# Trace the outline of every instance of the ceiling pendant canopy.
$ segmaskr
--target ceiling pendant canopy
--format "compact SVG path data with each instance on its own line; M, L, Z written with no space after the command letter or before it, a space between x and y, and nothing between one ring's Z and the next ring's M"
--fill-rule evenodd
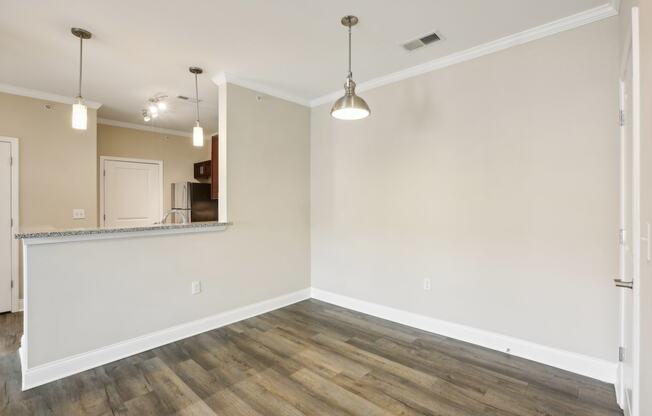
M342 18L341 23L348 28L348 74L344 86L345 94L334 103L330 113L334 118L344 120L357 120L365 118L370 115L370 109L364 99L355 94L355 89L356 85L352 78L351 61L351 28L357 24L359 20L356 16L349 15Z
M74 100L72 107L72 128L80 130L87 130L87 106L86 106L81 92L82 86L82 74L83 52L83 40L92 38L92 34L87 30L79 28L71 28L71 33L80 40L79 59L79 76L78 93Z
M203 69L198 67L190 67L189 70L195 77L195 85L196 93L195 97L196 101L196 124L193 130L193 145L196 147L202 147L204 144L204 138L203 129L200 125L199 118L199 107L198 86L198 82L197 78L198 74L203 73Z

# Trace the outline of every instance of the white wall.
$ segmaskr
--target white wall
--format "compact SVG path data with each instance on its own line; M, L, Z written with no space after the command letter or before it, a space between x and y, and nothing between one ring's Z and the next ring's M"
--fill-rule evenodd
M311 121L311 277L316 288L609 361L616 361L618 303L612 280L617 273L618 143L617 125L618 21L613 18L508 50L362 93L372 108L372 117L360 122L340 122L329 117L329 105L313 108ZM432 291L423 291L423 278L432 278Z
M309 108L266 96L260 103L253 91L229 85L226 98L230 110L226 138L229 144L228 164L229 218L234 224L225 231L200 234L146 237L40 245L28 247L27 300L28 361L31 368L136 337L310 287L309 250ZM191 283L194 279L202 281L203 293L191 296Z

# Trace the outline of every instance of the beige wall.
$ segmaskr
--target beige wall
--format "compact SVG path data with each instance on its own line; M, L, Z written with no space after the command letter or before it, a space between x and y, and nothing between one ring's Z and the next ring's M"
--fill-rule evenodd
M229 108L227 133L228 149L229 220L234 223L226 231L186 235L170 235L32 246L29 257L30 267L28 302L28 360L31 367L166 328L310 287L309 194L310 109L265 95L259 103L255 92L229 84L226 101ZM192 296L190 290L193 280L202 280L202 294Z
M96 227L97 223L97 169L96 110L88 109L88 130L82 131L71 128L71 105L46 101L3 93L0 93L0 136L19 138L19 227L21 231ZM72 211L75 207L85 209L86 219L72 220ZM22 260L20 261L19 298L23 297Z
M74 130L71 126L71 105L0 93L0 135L19 138L20 167L19 172L20 226L21 230L35 229L95 227L97 223L97 193L96 178L97 174L96 159L97 146L96 135L96 110L88 109L88 129L84 131ZM86 209L86 220L72 220L72 211L75 207Z
M617 273L618 185L618 130L614 118L618 108L618 21L613 18L454 66L362 93L372 108L371 118L358 122L342 122L330 118L328 104L313 109L311 129L311 205L312 283L316 288L613 362L617 359L618 303L612 280ZM423 278L432 278L432 291L423 291Z
M175 182L190 181L195 183L193 168L194 163L211 159L211 143L208 139L202 148L192 146L191 138L99 124L97 128L98 152L98 164L100 156L108 156L143 159L163 160L164 203L163 208L165 212L171 208L171 184Z

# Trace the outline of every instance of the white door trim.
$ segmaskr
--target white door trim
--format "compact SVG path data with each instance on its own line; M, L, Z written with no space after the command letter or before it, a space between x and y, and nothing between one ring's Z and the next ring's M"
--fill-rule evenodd
M22 309L19 297L19 249L18 240L13 237L18 232L19 222L19 140L15 138L0 136L0 142L6 142L10 144L10 151L12 160L11 169L12 180L11 187L12 208L11 206L12 226L11 231L12 235L12 280L13 284L12 291L12 312L17 312Z
M105 214L104 197L105 199L104 190L104 165L105 161L135 162L136 163L145 163L158 165L160 170L159 180L160 194L160 209L159 218L162 218L163 214L163 196L164 192L163 171L164 168L162 160L155 160L106 156L100 156L100 169L98 173L100 176L100 197L99 206L100 210L99 215L99 223L101 227L105 227Z
M641 132L640 105L641 101L640 92L641 87L640 76L640 43L639 8L635 6L632 10L632 41L631 45L632 53L632 103L633 165L632 193L633 205L632 227L633 255L633 276L634 282L633 297L632 348L633 383L632 388L632 416L640 416L640 328L640 281L641 215L640 208L641 200L640 179L641 175L640 156L640 136Z
M626 185L627 166L626 145L626 126L622 123L619 130L620 134L619 141L620 150L619 211L619 233L624 231L626 228L626 193L625 189ZM629 408L626 398L623 362L619 361L615 386L617 401L620 407L624 409ZM625 321L627 320L625 304L627 294L624 289L619 291L619 346L623 346L626 341ZM626 65L622 67L619 83L619 110L624 114L626 102L625 91L626 87L623 75L627 68ZM624 241L619 241L619 269L618 278L624 278L626 271L626 245ZM629 49L631 46L631 33L625 49L627 51L625 55L629 57ZM619 234L619 240L623 237Z

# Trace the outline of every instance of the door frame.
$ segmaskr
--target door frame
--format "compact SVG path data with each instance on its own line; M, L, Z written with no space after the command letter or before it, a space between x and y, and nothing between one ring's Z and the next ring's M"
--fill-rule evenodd
M158 165L160 174L159 177L160 199L159 204L160 209L159 218L162 218L163 214L164 183L163 179L164 169L163 160L156 160L132 158L105 156L100 156L100 171L98 172L100 185L99 211L99 221L100 227L105 228L105 207L104 203L105 197L105 183L104 185L105 172L104 163L107 161L130 162L137 163Z
M12 272L11 279L13 283L12 290L12 303L11 312L17 312L22 310L22 303L19 297L19 288L20 284L19 273L19 241L14 237L18 232L20 215L19 208L19 142L18 138L0 136L0 142L6 142L10 144L11 166L11 173L12 177L11 186L11 214L12 222L11 226L12 242L11 246L12 250L11 256L12 260Z
M631 168L632 178L632 237L624 236L631 241L632 249L632 277L633 281L632 296L632 370L632 403L628 401L623 378L623 365L620 361L618 367L616 392L619 405L624 409L626 416L639 416L640 392L640 292L639 288L640 276L641 242L641 191L640 140L641 136L640 57L639 8L635 7L631 9L631 28L627 32L619 74L619 111L626 111L624 89L627 68L631 61L632 69L632 108L628 109L632 114L632 164ZM620 228L624 229L624 219L625 195L624 191L625 175L629 174L625 166L625 160L624 149L627 126L621 123L619 140L621 157L620 180ZM625 316L624 305L627 288L620 291L619 345L623 345L625 334L624 328L629 317ZM624 245L620 244L619 274L621 279L624 265Z

